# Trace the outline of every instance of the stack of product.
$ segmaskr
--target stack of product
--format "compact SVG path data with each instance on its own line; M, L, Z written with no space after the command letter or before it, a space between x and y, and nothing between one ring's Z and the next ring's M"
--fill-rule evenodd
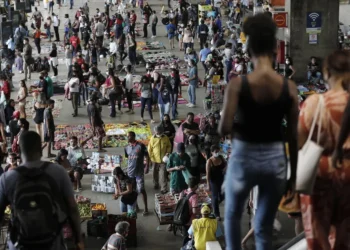
M216 83L218 84L212 84L210 93L211 111L213 113L217 111L221 111L223 104L224 94L225 86L227 85L220 83Z
M94 192L111 193L113 193L115 192L114 183L114 179L112 175L110 174L101 174L97 175L92 175L91 190Z
M170 193L166 193L168 194L155 194L155 211L159 220L160 224L171 224L173 220L174 213L177 201L174 195Z
M91 206L92 218L105 217L107 218L107 208L105 203L91 203Z
M145 42L141 41L137 41L137 50L155 50L166 49L166 48L162 42L156 41L149 42L147 41Z

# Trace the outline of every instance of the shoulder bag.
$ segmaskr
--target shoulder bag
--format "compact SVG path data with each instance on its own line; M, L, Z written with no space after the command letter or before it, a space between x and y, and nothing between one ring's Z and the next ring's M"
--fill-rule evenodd
M296 178L296 190L300 193L308 195L312 194L313 189L315 182L320 158L324 149L323 147L319 145L320 141L320 136L321 132L322 122L324 103L324 97L320 94L319 100L313 119L310 131L307 140L304 145L299 151L298 156L298 160ZM317 141L315 142L311 140L316 124L317 119L319 121L318 126L317 137Z

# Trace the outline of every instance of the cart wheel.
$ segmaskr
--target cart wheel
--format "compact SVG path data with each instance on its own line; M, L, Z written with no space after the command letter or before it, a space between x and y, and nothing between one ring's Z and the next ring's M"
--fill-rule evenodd
M178 229L176 225L174 224L172 224L173 232L173 233L175 237L177 233L177 229Z

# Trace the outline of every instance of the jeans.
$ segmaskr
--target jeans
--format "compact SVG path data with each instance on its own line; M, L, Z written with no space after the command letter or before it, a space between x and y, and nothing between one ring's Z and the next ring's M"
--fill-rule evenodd
M110 115L111 117L115 117L116 113L115 105L118 104L118 110L121 111L121 101L122 99L120 95L119 96L116 94L117 93L112 91L109 95L110 104L111 106Z
M210 180L210 186L212 193L212 203L215 217L220 217L220 215L219 204L224 200L224 196L221 190L221 189L223 182L224 177L221 178L223 179L214 180Z
M205 61L202 61L202 64L206 74L207 72L208 74L208 68L206 64L205 65Z
M191 84L189 84L188 87L187 94L188 92L189 102L194 105L196 104L196 86Z
M119 55L121 64L123 64L123 60L129 55L127 53L123 51L119 51Z
M34 42L37 48L38 54L42 53L41 52L41 48L40 44L41 40L40 38L34 38Z
M126 96L128 107L129 110L133 110L133 98L132 100L133 93L133 89L130 90L126 89Z
M55 35L56 37L56 41L60 41L59 33L58 26L54 26Z
M172 111L172 115L173 119L177 119L176 118L178 114L177 110L178 100L178 93L174 93L173 96L172 101L173 99Z
M116 39L120 39L119 38L122 34L123 33L123 29L122 25L118 24L116 24L116 30L115 28L116 32L115 35Z
M131 65L135 65L136 63L136 50L131 48L130 50L130 47L128 51L129 53L129 58Z
M156 36L156 25L154 24L151 25L152 36Z
M73 113L74 115L78 115L78 108L79 96L79 92L71 92L71 96L72 100L70 101L72 101Z
M144 23L143 26L143 37L145 37L145 39L148 35L148 27L147 29L148 24L146 23Z
M165 103L167 104L158 104L160 117L160 119L162 122L165 114L169 114L170 107L170 103Z
M320 80L322 76L321 72L316 72L316 77L319 81ZM312 73L313 72L308 71L307 73L308 79L309 80L312 78L310 77L314 77Z
M268 250L272 249L272 240L273 224L279 203L285 190L286 182L286 160L283 142L267 143L249 143L234 139L232 142L232 150L225 178L225 231L226 245L228 250L236 250L241 249L241 238L240 223L245 204L250 192L254 186L258 186L259 193L258 202L258 206L254 220L255 244L257 250Z
M141 118L145 117L144 116L144 110L146 106L147 103L147 106L150 118L152 119L150 120L153 120L152 107L152 98L145 98L141 97Z
M225 69L226 67L225 71L226 70L225 74L226 72L225 76L225 80L228 84L229 80L229 76L230 72L232 69L232 61L230 60L225 60L225 67L226 65Z
M51 33L50 28L47 28L46 31L46 33L49 39L50 42L51 40Z
M52 62L51 61L51 66L53 70L54 76L57 76L58 74L58 65L54 66Z
M72 0L70 0L70 8L71 10L74 4L74 1Z
M121 211L119 212L124 213L135 211L137 202L136 201L133 205L129 205L125 204L120 200L120 209Z
M203 49L205 44L207 41L207 36L205 35L199 35L200 43L200 49Z
M186 50L188 47L192 47L189 45L192 43L183 43L184 49L184 53L186 56Z

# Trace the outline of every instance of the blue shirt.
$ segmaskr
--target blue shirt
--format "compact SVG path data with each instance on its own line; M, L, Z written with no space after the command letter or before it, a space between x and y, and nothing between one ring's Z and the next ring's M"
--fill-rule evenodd
M189 71L189 78L191 78L195 76L196 76L196 78L192 80L189 81L189 84L192 85L197 85L198 76L197 75L197 68L198 67L194 66L190 68Z
M168 33L168 35L172 35L173 36L175 34L176 28L174 24L170 23L166 26L166 29ZM172 33L171 31L172 29Z
M215 23L220 31L222 30L222 24L221 19L217 19Z
M200 58L201 56L200 60L201 62L205 61L209 53L210 55L211 51L209 48L203 48L200 52Z

